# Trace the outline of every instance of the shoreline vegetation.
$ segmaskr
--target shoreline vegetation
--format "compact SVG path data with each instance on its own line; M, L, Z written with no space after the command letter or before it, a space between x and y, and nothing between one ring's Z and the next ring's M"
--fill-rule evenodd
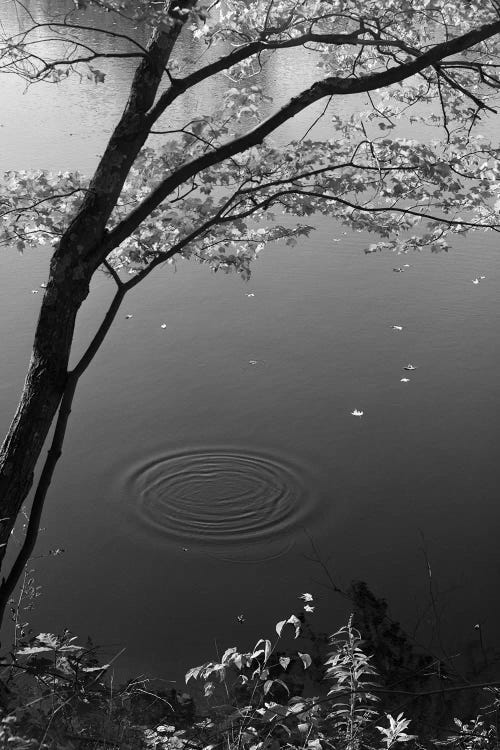
M26 607L12 601L15 640L9 652L2 655L0 667L0 747L22 750L34 748L144 750L278 750L282 748L308 750L387 750L401 744L417 748L448 746L465 750L498 749L498 716L500 705L500 684L495 655L486 651L480 636L477 656L467 671L445 653L436 655L419 647L388 614L387 602L375 596L364 582L355 582L343 595L350 599L353 615L333 635L317 632L311 622L316 603L310 593L301 594L301 609L276 625L273 639L260 639L248 653L230 647L218 658L187 671L185 692L165 687L165 681L135 678L118 687L113 681L113 662L101 664L98 649L91 641L83 644L66 629L60 636L49 633L30 634L29 625L20 618ZM28 572L22 592L28 599L40 594Z

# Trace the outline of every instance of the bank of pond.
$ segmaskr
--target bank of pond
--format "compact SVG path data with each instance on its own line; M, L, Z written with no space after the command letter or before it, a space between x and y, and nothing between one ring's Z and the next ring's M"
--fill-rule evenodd
M235 646L217 652L215 659L187 670L185 688L174 688L168 679L137 677L117 686L114 677L115 658L104 664L98 647L89 640L83 643L69 631L32 635L13 602L14 644L2 657L0 677L0 743L4 748L82 748L132 750L215 750L219 748L258 750L302 749L322 750L388 749L403 743L417 748L450 746L466 750L498 747L498 710L500 706L500 684L495 653L478 638L475 653L470 652L468 662L458 654L434 653L416 643L388 614L387 602L375 596L364 582L354 582L347 591L334 593L349 599L353 614L333 635L317 631L314 626L315 599L311 593L301 593L299 610L276 624L272 637L259 639L250 651L240 652Z

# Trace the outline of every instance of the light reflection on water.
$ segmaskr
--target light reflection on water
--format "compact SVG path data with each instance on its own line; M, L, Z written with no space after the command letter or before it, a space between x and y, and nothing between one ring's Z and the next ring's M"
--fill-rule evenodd
M177 274L162 268L127 297L123 311L77 394L65 451L46 509L40 553L55 547L66 547L66 557L35 562L44 591L33 624L46 631L67 625L106 644L127 644L126 668L178 676L189 666L210 658L212 636L222 645L248 644L297 607L296 593L311 590L317 595L319 624L335 630L345 612L324 586L328 583L311 549L308 533L339 584L362 577L391 602L393 614L413 626L428 604L428 581L422 547L425 541L443 613L443 628L460 641L473 635L472 624L484 620L483 633L495 636L500 613L489 592L497 580L499 557L493 530L499 523L496 461L499 358L494 336L500 275L497 249L491 235L472 235L447 255L413 255L407 273L394 274L395 258L362 254L367 238L360 234L345 234L322 217L312 238L297 248L270 247L255 265L250 285L180 262ZM25 94L14 79L0 81L4 92L2 168L92 169L125 100L129 69L125 61L113 62L108 73L111 86L100 89L91 84L34 87ZM172 522L171 489L183 494L189 472L182 446L194 446L194 468L201 456L218 457L238 494L237 472L243 476L243 500L251 507L228 519L227 534L244 527L243 539L234 545L212 540L192 544L184 534L186 519L176 517L177 533L164 537L157 527ZM23 258L1 251L0 329L2 344L1 422L8 424L23 380L40 295L30 294L45 279L46 255L33 253ZM112 292L108 281L98 276L78 327L76 346L81 349L97 325ZM251 494L264 479L284 501L275 519L258 528ZM297 84L296 68L273 60L265 85L282 102ZM215 88L206 88L186 103L186 112L203 113L211 101L218 101L227 83L223 78ZM152 485L168 488L167 505L145 492ZM303 114L282 137L300 134L310 121ZM399 382L409 361L418 366L407 385ZM281 533L261 541L259 534L275 524ZM182 472L172 464L169 457L181 455ZM189 511L203 511L199 493ZM471 280L483 272L487 279L475 288ZM215 517L225 524L225 508L218 507ZM350 416L355 407L365 411L361 420ZM303 59L303 81L312 74ZM236 623L239 612L245 613L245 624Z

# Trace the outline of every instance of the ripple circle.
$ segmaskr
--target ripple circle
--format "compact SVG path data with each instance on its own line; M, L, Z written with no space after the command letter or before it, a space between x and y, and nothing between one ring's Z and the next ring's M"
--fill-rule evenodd
M260 542L278 536L282 539L293 529L303 523L310 509L299 473L292 467L270 456L223 449L188 451L156 458L134 470L128 480L128 491L134 499L134 512L139 521L167 537L187 543L195 542L212 546Z

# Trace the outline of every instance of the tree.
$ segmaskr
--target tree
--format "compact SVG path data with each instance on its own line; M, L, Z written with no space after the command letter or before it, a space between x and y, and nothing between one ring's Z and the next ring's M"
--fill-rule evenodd
M54 245L47 285L34 338L33 351L19 405L0 452L0 563L21 506L31 490L34 470L53 422L57 425L35 492L26 537L18 558L0 586L0 616L35 543L42 507L62 446L76 386L107 333L126 293L160 265L181 256L209 264L213 270L235 271L248 279L251 262L268 241L280 239L290 244L312 229L306 224L276 224L277 212L302 218L321 211L351 227L376 233L379 239L366 250L446 249L448 236L473 230L498 231L499 150L474 134L476 124L485 112L495 112L493 101L500 87L500 5L497 0L286 0L75 0L65 15L42 22L17 0L13 0L22 21L17 29L4 30L0 44L1 70L21 76L29 84L85 75L106 86L105 74L97 67L101 58L116 56L138 58L127 104L90 181L77 174L5 173L0 187L1 241L20 250L47 241ZM273 56L298 47L307 48L317 61L318 80L266 117L262 112L266 97L259 83L259 72ZM76 317L89 292L90 280L103 267L117 287L111 306L83 357L70 372L68 366ZM229 76L224 112L215 111L169 131L160 120L185 93L215 76ZM316 102L324 102L323 115L332 119L336 138L326 142L304 137L281 150L271 139L280 126ZM88 11L113 14L151 29L150 42L144 47L133 37L92 24L102 43L92 48L81 34L89 28ZM424 143L390 136L400 119L431 123L441 139ZM342 118L335 102L364 92L370 98L370 110ZM198 60L175 59L181 35L190 34L207 53ZM161 148L147 144L150 134L162 136Z

